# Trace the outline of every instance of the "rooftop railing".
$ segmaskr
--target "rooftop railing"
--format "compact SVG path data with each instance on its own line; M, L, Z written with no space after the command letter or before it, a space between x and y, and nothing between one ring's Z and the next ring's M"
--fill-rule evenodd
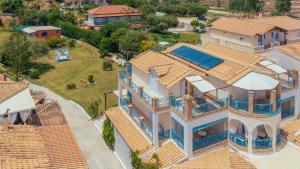
M184 146L184 140L182 136L181 136L173 130L171 128L171 137L182 149Z
M170 97L164 97L166 98L162 98L158 99L158 108L161 109L167 107L171 106L170 105Z
M148 138L152 138L153 136L152 132L152 128L148 126L146 122L143 120L141 122L141 127L145 133L150 137Z
M142 93L141 97L149 104L152 106L153 104L153 100L151 96L146 92L143 90Z

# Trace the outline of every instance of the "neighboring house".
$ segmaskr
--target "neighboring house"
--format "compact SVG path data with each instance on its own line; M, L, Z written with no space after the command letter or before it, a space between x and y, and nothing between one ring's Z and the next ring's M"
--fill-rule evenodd
M279 65L295 71L300 72L300 42L289 44L282 46L278 47L273 50L272 50L262 53L262 56L264 56ZM289 83L285 84L288 88L290 85L292 90L287 89L285 93L285 98L288 98L284 100L283 99L282 110L282 114L283 114L285 118L298 118L299 116L294 114L300 111L300 91L299 87L297 88L293 88L292 86L296 85L300 83L299 74L290 72L292 73L289 75L293 77L289 80ZM293 79L298 79L298 81L293 81Z
M47 168L51 169L62 168L66 168L87 169L88 167L85 159L68 124L57 102L46 99L46 94L42 92L30 91L27 83L22 82L0 81L0 157L1 159L0 168Z
M122 20L128 20L130 23L135 24L139 24L140 22L140 18L142 14L137 9L124 5L105 5L89 10L88 13L88 21L84 21L86 22L84 24L86 29L99 29L106 24L109 23Z
M61 28L56 27L52 26L20 26L16 28L16 29L23 32L27 34L28 37L33 37L46 39L47 40L51 38L61 38L61 34L62 32Z
M87 2L94 4L107 4L107 1L105 0L90 0Z
M12 22L13 18L15 15L16 14L8 13L0 13L0 25L3 24L3 26L10 26L11 22Z
M126 69L119 73L119 107L110 109L107 113L115 128L115 150L126 168L132 168L130 161L130 151L138 150L143 161L149 162L153 153L157 154L162 163L162 168L174 167L179 168L225 168L230 167L235 168L254 167L235 151L228 147L232 147L236 150L247 152L251 154L271 154L278 151L283 146L279 127L282 123L287 121L282 109L281 101L290 97L289 91L299 88L299 77L290 75L299 72L284 68L259 55L232 49L219 44L208 43L202 47L180 43L161 52L146 51L130 61ZM284 105L285 109L295 108L293 117L299 116L298 101L293 105ZM300 97L295 92L293 97ZM215 150L220 147L224 148L219 151Z
M250 19L246 19L230 18L222 17L214 22L213 22L211 28L210 26L209 31L201 36L202 44L204 45L209 42L221 44L235 49L253 53L260 52L273 47L293 42L300 41L300 22L294 19L287 16L277 16L275 17L265 17Z

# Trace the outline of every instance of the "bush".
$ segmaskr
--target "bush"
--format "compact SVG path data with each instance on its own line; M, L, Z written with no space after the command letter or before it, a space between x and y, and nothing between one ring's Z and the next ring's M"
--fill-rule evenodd
M64 40L59 38L52 38L48 39L46 43L47 43L47 45L51 48L63 47L64 45Z
M68 42L68 47L70 48L74 48L76 45L76 40L72 39Z
M104 140L108 147L112 150L114 150L115 138L114 133L114 129L109 118L106 118L106 119L103 124L103 133L102 135Z
M93 116L91 117L96 117L98 115L99 111L99 103L96 101L92 102L89 106L87 112L88 110L89 115Z
M112 71L113 67L112 66L112 62L109 60L105 60L103 63L102 69L105 71Z
M38 79L40 75L40 71L37 69L33 69L31 70L29 75L31 79Z
M144 164L139 156L139 151L131 151L131 163L134 169L158 169L162 166L161 165L158 155L154 153L152 156L153 162L145 163Z
M89 83L94 83L94 76L90 74L89 76L88 74L88 78L87 78Z
M66 87L67 90L73 90L77 88L76 84L72 83L68 83Z

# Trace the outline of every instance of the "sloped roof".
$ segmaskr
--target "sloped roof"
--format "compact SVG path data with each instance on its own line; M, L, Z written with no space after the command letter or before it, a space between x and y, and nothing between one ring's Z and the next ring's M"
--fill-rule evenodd
M152 149L153 147L151 144L143 134L137 128L129 118L119 107L115 107L108 110L106 112L107 117L109 118L124 140L133 151L134 151L138 150L141 154L139 155L143 155Z
M254 36L258 34L263 34L267 32L275 27L275 25L271 24L267 24L256 22L250 22L252 21L247 19L229 18L225 17L221 17L221 18L212 23L212 27L211 28L229 32L234 33L236 33L248 36Z
M130 61L132 65L139 69L145 73L149 73L151 69L153 69L157 72L159 76L158 81L169 88L185 77L190 74L201 74L200 72L193 69L182 63L181 63L162 54L151 51L146 51L133 59Z
M130 7L126 5L104 5L93 9L87 10L88 14L94 15L96 17L115 16L132 15L139 15L141 14L137 9Z
M71 129L66 125L59 125L55 126L48 126L38 127L37 130L44 140L44 142L50 162L50 168L57 169L55 168L65 169L69 169L73 168L80 169L86 169L88 168L85 160L81 152L73 134L72 133Z
M300 21L292 18L288 16L274 16L272 17L266 17L251 19L252 22L262 23L265 24L276 25L276 26L289 31L291 30L295 30L300 29Z
M0 103L1 103L12 97L23 90L28 88L28 84L23 82L15 82L1 81L0 84Z
M280 127L283 129L284 133L284 137L288 138L286 139L298 146L300 146L300 120L298 119L296 120L295 120Z
M279 50L280 51L300 61L300 42L294 42L296 43L286 44L288 45L283 45L278 48Z
M209 44L205 47L199 47L194 45L182 43L179 43L163 51L163 53L170 57L188 65L199 71L215 77L223 81L228 84L231 84L240 78L253 70L258 71L269 74L272 74L272 72L266 69L254 65L262 58L257 55L250 54L225 47L213 44ZM184 45L213 56L223 59L225 61L208 70L204 69L199 66L195 65L176 56L171 54L170 52ZM240 54L241 59L237 59Z
M173 141L168 141L165 143L159 148L154 152L158 157L159 161L161 165L160 167L163 168L171 166L171 165L175 164L184 158L185 156L184 152L180 148L175 145ZM155 162L155 159L152 158L152 155L149 155L148 157L143 160L143 162L148 163Z
M50 168L50 161L47 155L47 150L44 144L44 139L34 127L29 125L17 125L10 129L4 128L0 129L0 168L6 169L19 168L29 169L34 168Z
M37 113L36 115L40 124L38 124L44 126L53 125L62 125L67 124L67 122L63 114L59 105L56 101L53 101L51 102L37 105Z
M205 154L194 158L185 162L181 163L174 167L174 169L255 169L255 168L251 163L247 161L241 156L236 152L232 152L229 148L225 147Z

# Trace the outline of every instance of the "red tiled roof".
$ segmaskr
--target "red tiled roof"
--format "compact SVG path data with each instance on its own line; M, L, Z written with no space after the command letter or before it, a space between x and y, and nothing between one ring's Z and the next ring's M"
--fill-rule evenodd
M94 15L94 17L99 17L116 16L120 16L137 15L141 15L141 14L137 9L130 7L126 5L104 5L106 6L102 6L89 10L88 9L88 14Z

